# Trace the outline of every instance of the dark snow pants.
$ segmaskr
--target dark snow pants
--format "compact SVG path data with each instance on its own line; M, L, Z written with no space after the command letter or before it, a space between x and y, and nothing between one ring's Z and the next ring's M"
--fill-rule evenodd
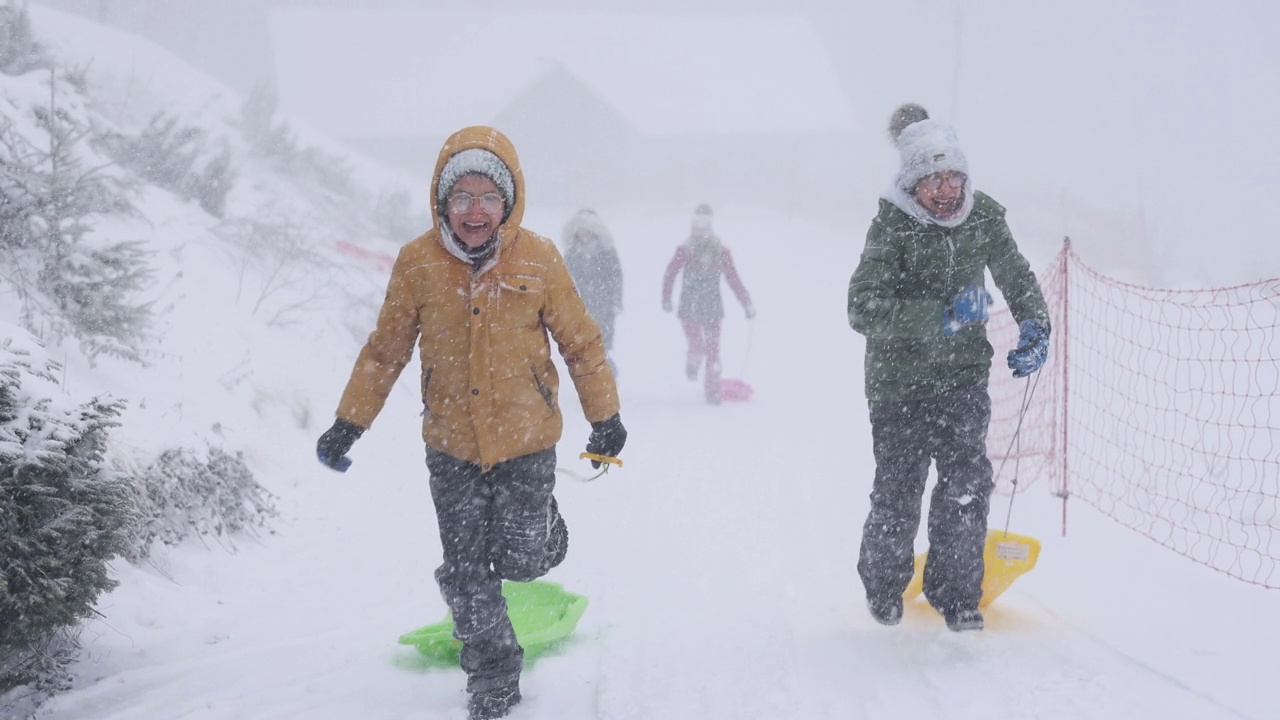
M984 386L957 390L939 397L903 402L871 402L870 411L876 467L870 512L864 526L858 569L869 598L887 598L901 595L912 578L914 565L914 542L919 526L924 492L931 460L936 461L938 480L931 497L927 530L929 543L923 587L927 600L943 614L978 607L984 573L983 551L985 544L990 494L994 488L992 466L986 454L986 438L991 412L990 396Z
M508 687L517 684L523 661L523 649L518 645L501 591L501 580L530 581L549 571L548 537L555 510L551 505L556 457L554 448L498 463L486 474L479 466L427 448L431 492L436 511L443 550L443 564L434 572L442 594L453 616L456 638L462 642L461 665L468 677L467 690L475 694Z

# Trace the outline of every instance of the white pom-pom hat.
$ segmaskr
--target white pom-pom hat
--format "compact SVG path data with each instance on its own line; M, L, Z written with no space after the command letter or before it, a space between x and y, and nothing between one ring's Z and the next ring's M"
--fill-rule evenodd
M911 216L922 221L946 227L956 227L967 219L973 206L973 183L970 177L967 159L960 148L957 134L951 126L931 118L923 107L910 103L897 108L891 118L888 132L900 154L901 166L885 198ZM919 203L915 196L915 189L921 179L933 174L948 171L966 175L961 210L955 215L945 219L937 219Z

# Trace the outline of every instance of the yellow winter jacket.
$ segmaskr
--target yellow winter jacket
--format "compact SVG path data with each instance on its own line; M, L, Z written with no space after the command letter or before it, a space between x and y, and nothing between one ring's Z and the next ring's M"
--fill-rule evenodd
M598 326L587 313L558 250L551 241L521 227L525 191L522 171L513 144L501 133L488 127L469 127L449 137L438 156L431 187L435 227L400 249L375 328L360 353L337 410L337 416L367 429L380 412L395 381L411 357L417 339L422 368L420 386L423 403L423 438L428 447L488 469L499 462L553 447L562 435L563 424L558 402L559 377L550 355L549 336L555 339L589 422L604 420L619 412L619 399ZM484 148L497 154L512 172L515 188L514 210L499 229L498 248L478 270L448 250L440 228L447 221L434 206L441 172L451 155L470 148Z

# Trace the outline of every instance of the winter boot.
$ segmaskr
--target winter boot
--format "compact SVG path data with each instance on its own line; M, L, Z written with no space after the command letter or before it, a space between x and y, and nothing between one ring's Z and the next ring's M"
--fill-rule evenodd
M900 595L886 600L868 597L867 602L868 609L875 620L883 625L890 626L898 624L903 616L903 601Z
M686 376L689 381L695 381L698 379L699 369L701 362L700 358L690 357L686 363Z
M558 509L558 503L553 495L549 503L548 516L549 529L548 527L547 554L548 570L557 566L562 563L567 553L568 539L567 525Z
M953 631L958 632L984 629L984 619L981 611L976 608L971 608L947 612L944 616L948 628Z
M509 687L471 693L468 703L469 720L493 720L507 716L511 711L522 699L518 685Z

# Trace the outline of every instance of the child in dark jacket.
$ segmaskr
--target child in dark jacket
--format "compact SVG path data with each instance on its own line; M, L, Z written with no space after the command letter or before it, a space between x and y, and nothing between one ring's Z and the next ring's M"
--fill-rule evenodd
M719 404L721 397L720 331L724 311L720 288L722 274L744 308L747 319L753 318L755 313L750 297L737 272L730 252L712 231L712 208L703 203L695 209L690 238L678 247L665 272L662 293L663 310L669 312L673 309L671 298L676 276L683 271L680 303L677 316L681 321L688 341L686 374L691 381L696 380L704 359L706 363L704 379L705 398L709 403Z
M847 307L850 326L866 337L864 374L876 468L857 567L866 591L868 609L877 621L888 626L902 621L903 594L914 573L914 548L931 461L937 470L927 521L929 551L923 574L923 593L953 631L982 630L985 621L980 610L989 509L994 480L986 443L991 414L989 380L994 350L985 333L992 298L985 285L988 271L1020 327L1018 346L1007 354L1008 366L1019 379L1039 371L1049 352L1050 316L1039 283L1012 236L1002 205L976 189L953 127L930 118L925 108L910 102L898 108L890 120L890 134L900 154L901 167L872 222L861 258L850 280Z

